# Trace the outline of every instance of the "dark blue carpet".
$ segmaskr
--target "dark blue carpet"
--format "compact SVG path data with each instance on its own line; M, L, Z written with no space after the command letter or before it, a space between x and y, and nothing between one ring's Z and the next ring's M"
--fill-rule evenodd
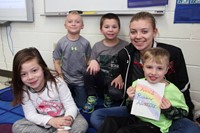
M20 105L14 106L11 105L11 102L13 98L12 92L10 87L0 90L0 124L5 124L9 123L11 124L15 122L15 121L20 119L24 117L24 114L22 109Z
M24 114L21 105L13 106L12 107L11 103L13 99L12 91L11 87L10 87L0 90L0 132L3 131L5 132L3 133L12 133L11 130L12 124L16 121L20 119L24 118ZM90 114L84 113L81 111L80 111L83 116L85 117L88 122L89 126L87 133L96 133L95 129L92 127L89 120L90 120ZM96 108L101 108L103 107L102 102L102 100L98 100L98 104Z

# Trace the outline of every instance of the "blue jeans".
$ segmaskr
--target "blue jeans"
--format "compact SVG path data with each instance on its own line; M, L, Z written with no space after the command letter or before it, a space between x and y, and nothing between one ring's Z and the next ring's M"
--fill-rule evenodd
M82 108L85 104L87 101L87 95L86 90L84 86L79 86L71 84L68 84L68 86L71 92L75 102L78 107L78 108Z
M90 120L90 122L92 125L96 130L100 128L99 127L103 124L104 120L107 116L113 116L126 117L130 116L130 115L126 107L127 106L116 106L118 107L104 108L98 109L94 111L91 115Z
M200 127L192 121L186 118L181 118L183 119L179 119L174 121L173 122L170 128L168 133L200 133Z
M90 122L95 129L98 130L101 125L103 124L104 120L107 116L114 116L125 117L129 117L130 115L126 107L127 106L117 106L119 107L104 108L96 110L93 112L90 118ZM182 118L182 119L177 120L173 122L170 128L168 133L200 133L200 127L190 120L186 118Z

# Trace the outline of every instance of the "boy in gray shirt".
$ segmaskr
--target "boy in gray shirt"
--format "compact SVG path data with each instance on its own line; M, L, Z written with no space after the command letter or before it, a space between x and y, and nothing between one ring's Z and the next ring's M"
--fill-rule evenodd
M119 73L119 66L117 60L117 56L119 51L125 47L129 43L123 40L122 40L117 37L120 30L120 21L117 15L112 13L108 13L108 14L103 15L100 21L100 29L105 38L102 40L98 42L93 46L91 55L90 60L88 63L87 71L85 77L85 86L87 90L88 94L88 97L87 102L83 108L83 112L88 113L92 113L94 110L95 106L97 102L97 97L101 97L103 93L104 97L104 106L107 107L111 107L114 101L118 101L122 100L124 92L123 87L123 82L120 74Z
M53 52L54 64L55 69L61 77L63 77L69 88L73 96L76 103L79 108L82 108L86 102L87 98L87 94L84 85L84 81L83 76L86 70L86 65L91 53L91 47L89 41L80 35L81 28L82 30L84 26L82 18L78 12L74 11L72 11L67 15L65 23L65 27L68 31L67 35L63 37L59 40L55 49Z

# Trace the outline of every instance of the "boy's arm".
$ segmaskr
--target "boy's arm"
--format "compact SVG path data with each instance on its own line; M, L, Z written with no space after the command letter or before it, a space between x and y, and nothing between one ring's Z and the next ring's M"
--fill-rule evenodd
M161 110L161 114L162 112L168 119L173 120L179 119L187 116L188 114L187 110L186 110L183 108L179 108L180 106L178 107L172 106L171 102L166 98L164 97L163 96L162 101L160 106Z
M54 60L54 67L56 71L59 75L59 76L63 78L63 74L61 68L61 60L56 60L58 59Z
M126 101L126 106L129 113L131 112L131 111L133 100L129 98L127 98Z
M98 60L93 60L95 59L91 60L88 62L88 66L86 71L90 73L91 75L95 75L96 74L100 71L100 67L98 62L96 61Z
M133 87L134 86L136 86L134 85L132 86L130 86L127 90L128 99L127 97L126 102L126 104L128 112L131 112L132 104L135 94L135 89L137 88ZM132 83L135 84L137 82Z
M112 80L111 85L111 86L114 85L115 87L116 88L123 89L123 84L124 86L123 80L121 76L121 75L120 73L117 77Z
M162 109L161 111L168 119L173 120L174 120L186 117L188 114L189 113L185 110L180 108L178 108L171 106L170 108L166 109Z

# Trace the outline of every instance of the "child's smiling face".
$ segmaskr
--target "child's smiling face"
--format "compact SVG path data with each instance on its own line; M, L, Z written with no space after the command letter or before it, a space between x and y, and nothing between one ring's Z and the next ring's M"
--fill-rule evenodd
M27 86L28 86L35 90L36 91L40 91L43 87L45 83L44 74L42 67L39 65L37 60L36 58L34 59L27 61L21 65L21 74L20 72L22 82Z
M160 61L160 63L156 62L155 59L150 59L145 61L143 65L144 74L147 81L148 81L153 84L161 82L163 82L163 81L165 77L166 72L167 74L168 68L168 60L165 60L167 59L163 57Z

